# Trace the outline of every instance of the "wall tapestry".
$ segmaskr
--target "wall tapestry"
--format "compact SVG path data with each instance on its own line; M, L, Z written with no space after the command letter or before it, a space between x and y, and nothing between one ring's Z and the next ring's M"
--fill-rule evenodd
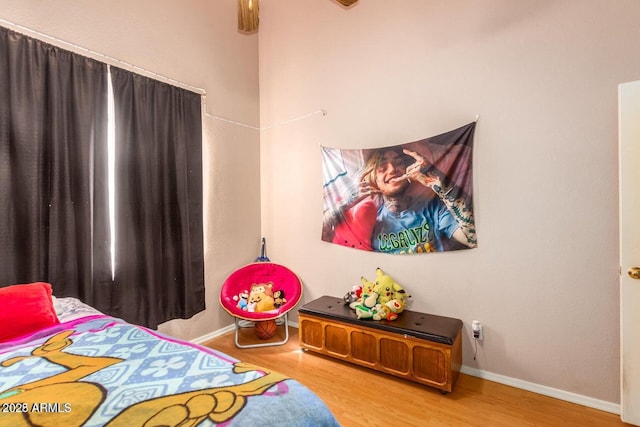
M447 251L477 247L472 201L472 159L473 139L476 122L467 125L440 135L409 143L373 149L341 149L322 147L324 213L322 241L369 251L394 254L408 254Z

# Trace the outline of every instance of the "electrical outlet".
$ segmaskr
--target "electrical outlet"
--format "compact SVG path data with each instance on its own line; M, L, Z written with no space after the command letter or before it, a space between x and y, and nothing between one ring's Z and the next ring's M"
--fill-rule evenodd
M472 321L472 328L473 338L476 340L482 341L483 339L483 329L482 325L479 320L476 320Z

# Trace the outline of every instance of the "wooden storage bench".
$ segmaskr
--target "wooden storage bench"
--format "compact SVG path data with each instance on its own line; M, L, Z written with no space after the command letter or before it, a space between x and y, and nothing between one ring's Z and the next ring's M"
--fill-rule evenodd
M308 303L299 309L299 330L300 344L302 348L440 389L443 392L452 392L458 376L462 360L461 341L462 321L458 319L433 315L406 310L394 321L359 320L342 298L329 296L325 296Z

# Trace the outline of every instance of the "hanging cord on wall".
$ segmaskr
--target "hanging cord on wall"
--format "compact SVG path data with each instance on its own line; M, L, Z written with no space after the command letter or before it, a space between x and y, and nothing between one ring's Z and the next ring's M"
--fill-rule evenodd
M204 115L211 118L251 129L261 131L302 120L317 114L327 115L326 109L317 110L301 116L262 127L255 126L226 118L207 112L206 95L206 91L202 88L196 87L191 85L148 70L129 63L66 41L32 29L23 26L7 20L0 18L0 23L28 36L49 41L54 45L62 48L66 47L76 53L82 54L91 58L102 61L109 65L117 66L142 75L200 94L203 99L204 111Z
M283 121L273 124L260 128L260 130L267 130L275 127L292 123L301 120L305 119L312 116L316 114L322 114L322 116L326 116L327 115L327 111L323 109L321 109L310 113L291 119Z
M308 118L317 114L321 114L323 116L327 116L327 111L323 109L320 109L297 117L262 127L256 126L251 125L216 115L207 112L206 94L203 97L205 116L235 125L245 127L254 130L260 131L267 130L280 126L288 124L302 120Z

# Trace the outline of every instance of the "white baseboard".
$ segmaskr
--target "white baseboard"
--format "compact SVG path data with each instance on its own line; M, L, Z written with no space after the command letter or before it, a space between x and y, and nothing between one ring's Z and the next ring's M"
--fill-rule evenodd
M215 338L225 334L234 330L234 325L232 324L225 327L202 336L189 341L201 345Z
M532 392L573 403L599 410L600 410L620 415L620 405L613 403L566 391L525 381L518 379L468 367L463 365L460 372L469 375L480 378Z
M521 389L588 407L620 415L620 405L613 403L542 385L473 368L463 365L460 371L461 373ZM234 325L232 324L225 327L205 335L192 340L191 341L197 344L202 344L234 330ZM298 323L289 321L289 326L299 328Z
M235 326L236 325L232 324L217 330L210 333L196 338L189 341L201 345L215 338L225 334L229 332L234 331ZM289 321L288 323L290 327L298 328L299 324L296 322Z

